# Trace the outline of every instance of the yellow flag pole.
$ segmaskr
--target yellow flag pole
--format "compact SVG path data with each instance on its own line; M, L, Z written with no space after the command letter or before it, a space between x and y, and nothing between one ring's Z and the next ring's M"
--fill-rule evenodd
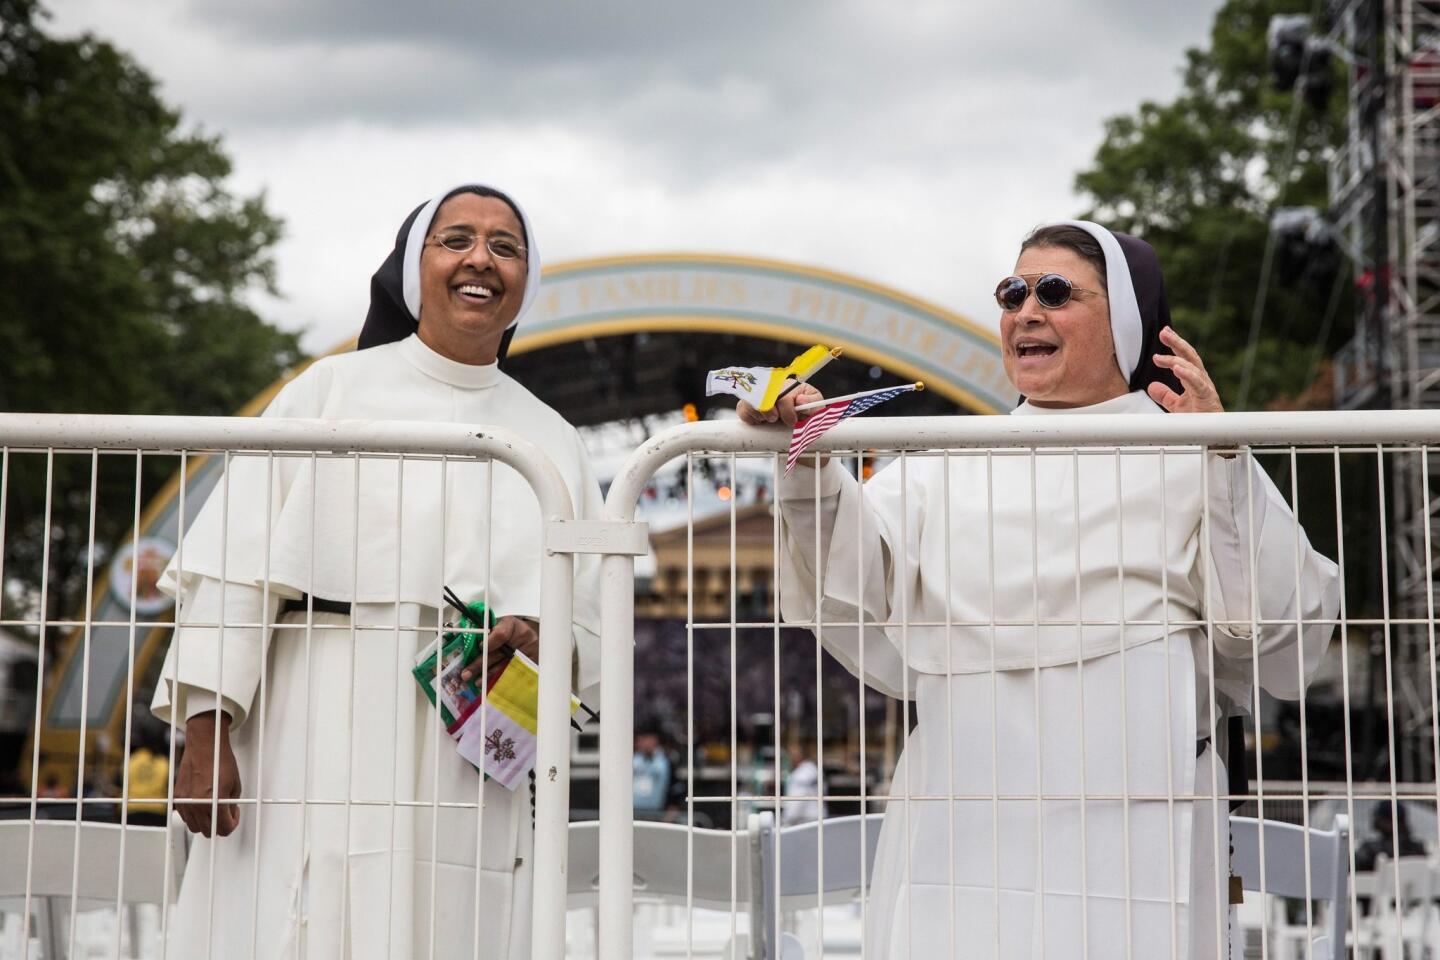
M832 360L839 358L843 353L843 348L837 347L831 349L828 357L803 375L798 377L780 391L776 398L776 403L780 399L797 389L816 373Z

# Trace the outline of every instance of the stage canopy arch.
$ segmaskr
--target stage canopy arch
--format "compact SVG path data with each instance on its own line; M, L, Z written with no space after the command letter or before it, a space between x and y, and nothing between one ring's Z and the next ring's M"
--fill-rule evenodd
M610 366L616 383L646 394L630 403L642 409L666 401L655 395L657 386L687 393L686 376L699 386L707 368L722 365L780 362L816 341L843 348L853 371L863 365L867 379L879 379L872 367L891 375L885 379L924 380L934 399L971 413L997 413L1014 405L1014 392L1005 379L996 334L950 311L864 279L817 268L770 260L718 255L664 254L617 257L568 262L546 270L540 295L511 347L517 377L544 398L553 392L533 352L546 351L545 366L567 366L553 348L645 335L623 355L596 364L596 346L584 347L597 373ZM583 375L565 379L570 389L605 390L606 385ZM824 372L822 387L830 396L843 392L834 381L841 368ZM554 405L568 416L572 406L560 395ZM627 412L623 402L609 412L623 417ZM756 342L773 344L777 349L761 349Z
M814 342L844 349L842 360L829 366L815 382L830 396L920 379L928 389L885 415L1007 412L1017 399L1005 377L996 333L952 311L872 281L811 266L736 256L699 254L647 254L565 262L545 268L541 291L514 339L506 366L511 375L579 427L678 411L687 401L701 407L731 405L729 398L703 398L705 371L724 365L782 365ZM260 394L240 414L260 412L301 366ZM353 350L352 338L329 352Z

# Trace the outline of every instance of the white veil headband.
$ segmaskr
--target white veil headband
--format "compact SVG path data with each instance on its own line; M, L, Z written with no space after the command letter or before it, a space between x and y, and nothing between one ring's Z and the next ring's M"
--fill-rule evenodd
M424 243L440 205L448 198L475 186L501 194L517 213L525 234L524 241L527 248L527 274L526 285L520 308L508 327L514 327L529 308L538 294L540 283L541 263L534 231L523 209L509 193L493 186L471 182L457 185L431 199L419 211L411 225L403 254L402 285L405 307L417 322L421 311L420 258Z
M1091 235L1100 245L1105 256L1110 319L1117 361L1125 381L1129 382L1140 364L1144 328L1128 262L1118 241L1110 230L1094 222L1077 220L1063 220L1043 225L1040 229L1053 226L1070 226L1078 228Z

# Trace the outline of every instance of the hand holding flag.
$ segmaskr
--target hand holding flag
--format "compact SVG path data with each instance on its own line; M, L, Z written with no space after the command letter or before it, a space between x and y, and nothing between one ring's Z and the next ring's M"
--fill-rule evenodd
M796 414L795 406L824 399L823 393L813 385L806 383L792 384L794 391L782 391L782 395L769 411L761 412L742 400L736 406L736 412L741 422L755 426L780 423L790 428L802 414Z
M706 396L724 393L738 397L761 412L767 412L774 408L776 401L785 390L788 379L803 383L841 353L840 348L832 349L817 343L783 367L728 367L710 371L706 379Z
M797 405L794 410L799 417L794 426L785 471L787 476L808 448L834 425L845 419L861 413L902 393L923 390L923 382L918 381L912 384L859 392L827 400L820 400Z

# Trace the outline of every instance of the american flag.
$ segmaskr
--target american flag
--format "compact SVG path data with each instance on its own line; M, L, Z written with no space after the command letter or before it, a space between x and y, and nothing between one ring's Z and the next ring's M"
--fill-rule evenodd
M810 412L808 416L796 422L792 435L786 466L786 474L792 470L799 459L814 442L834 425L847 418L861 413L896 396L917 389L913 383L901 386L880 390L852 399L840 398Z

